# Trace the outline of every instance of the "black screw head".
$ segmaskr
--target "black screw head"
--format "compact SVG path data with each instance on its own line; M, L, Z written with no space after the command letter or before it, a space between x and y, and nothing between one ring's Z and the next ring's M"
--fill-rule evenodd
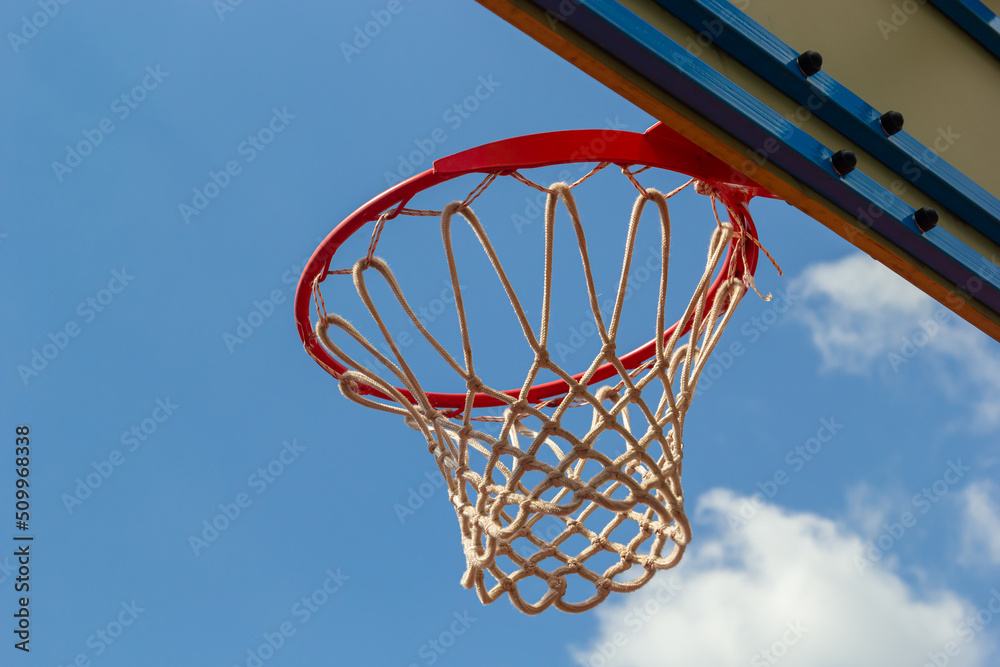
M796 62L801 72L808 77L813 75L820 71L822 67L823 61L821 54L815 51L809 50L804 52L797 57Z
M927 232L937 226L939 217L938 211L931 207L924 207L914 212L914 221L919 230L923 233Z
M857 164L857 156L852 150L843 149L835 153L831 158L832 165L837 174L841 176L845 176L856 168Z
M903 115L899 112L895 111L888 111L879 118L880 125L884 132L889 136L893 135L902 129L904 121Z

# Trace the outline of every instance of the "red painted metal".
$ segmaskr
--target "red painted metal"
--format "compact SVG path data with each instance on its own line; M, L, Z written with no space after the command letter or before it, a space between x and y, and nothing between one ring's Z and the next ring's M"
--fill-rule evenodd
M294 299L294 314L299 335L308 353L334 377L348 370L329 354L315 335L310 319L313 281L319 276L321 282L328 274L331 260L341 245L366 224L376 221L383 212L392 211L388 219L394 218L415 194L449 180L471 173L500 173L551 165L585 162L610 162L620 166L640 165L660 168L685 174L707 182L716 188L734 223L756 238L756 230L746 206L753 196L774 197L771 193L668 127L658 123L642 134L609 130L573 130L515 137L464 151L435 161L431 169L398 184L368 202L339 224L317 248L302 273ZM758 257L757 246L749 243L745 250L746 266L734 243L730 245L721 273L710 288L708 297L710 305L732 264L737 276L755 273ZM527 397L530 404L564 395L568 389L565 382L559 380L532 386ZM465 393L429 393L429 400L438 409L463 409L465 404ZM654 340L619 358L628 370L637 367L656 353ZM617 372L611 364L604 364L593 376L589 383L601 382ZM485 394L476 394L473 407L489 407L502 404ZM383 399L389 398L372 387L360 386L359 392ZM516 398L522 391L518 388L504 391ZM666 331L666 339L671 336L678 323ZM408 391L400 389L401 394L412 400ZM684 331L690 328L690 322L685 322ZM583 373L573 376L578 382Z

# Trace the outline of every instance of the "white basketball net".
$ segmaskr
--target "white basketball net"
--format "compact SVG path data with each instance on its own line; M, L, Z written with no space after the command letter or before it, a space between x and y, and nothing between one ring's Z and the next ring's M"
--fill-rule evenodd
M423 434L443 476L458 517L467 565L461 584L476 591L484 604L507 594L516 608L531 615L553 606L568 612L582 612L599 604L611 593L636 591L657 572L677 565L691 536L681 485L684 419L705 363L752 279L728 276L709 305L709 286L729 243L736 237L737 253L756 240L718 217L715 190L698 181L697 191L711 196L717 224L711 238L705 270L680 321L693 323L687 335L679 325L666 340L665 313L670 225L667 199L682 188L665 195L637 184L632 173L622 169L641 192L632 209L616 302L608 326L600 311L583 228L570 185L555 182L549 189L545 213L545 263L542 318L536 335L479 220L467 202L449 204L439 213L464 352L461 363L448 353L417 317L384 260L368 255L353 266L354 285L394 357L390 359L341 316L325 312L315 286L320 317L315 332L329 351L350 370L336 375L343 395L359 404L398 415ZM502 284L534 356L518 399L502 393L477 376L452 242L451 227L456 214L470 224ZM548 350L554 225L557 203L561 201L572 220L582 260L593 318L603 348L578 382L553 361ZM655 326L656 354L639 368L628 371L616 356L616 341L640 216L648 201L657 206L662 230L662 266ZM434 407L391 336L366 287L367 268L379 272L414 325L466 385L465 409L446 415ZM391 382L354 360L329 335L330 326L342 330L394 375ZM569 384L567 395L532 406L524 398L544 368ZM473 398L478 392L505 405L499 437L478 430L474 422L492 418L474 415ZM572 406L589 405L594 417L587 433L572 433L559 422ZM612 381L588 388L588 381L605 362L613 364L617 372ZM359 392L359 383L380 391L393 401L376 400ZM571 574L588 583L580 596L577 581L567 596ZM410 402L394 385L404 386L413 398ZM642 571L624 576L635 565Z

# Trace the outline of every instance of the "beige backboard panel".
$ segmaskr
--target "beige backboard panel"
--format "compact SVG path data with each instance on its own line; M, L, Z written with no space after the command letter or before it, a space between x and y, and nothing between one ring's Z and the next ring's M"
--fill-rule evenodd
M1000 335L1000 125L996 122L1000 101L1000 34L975 16L993 16L982 3L858 0L834 2L783 0L623 0L479 0L485 6L606 85L838 233L999 341ZM829 167L832 154L846 150L857 156L857 168L846 176ZM809 50L822 54L822 70L806 74L795 59ZM878 119L887 111L902 113L903 130L890 135ZM938 226L924 233L915 218L925 207L935 210Z

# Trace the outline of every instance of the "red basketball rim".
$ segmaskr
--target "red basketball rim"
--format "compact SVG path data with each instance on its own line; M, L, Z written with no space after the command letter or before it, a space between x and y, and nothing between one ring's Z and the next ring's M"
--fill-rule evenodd
M314 281L322 282L329 273L330 263L339 247L366 224L377 220L383 212L393 210L388 219L397 216L415 194L452 179L471 173L501 173L552 165L586 162L610 162L622 167L637 165L654 167L685 174L713 185L735 224L756 239L757 232L746 206L753 196L775 197L771 193L666 126L657 123L643 134L608 130L574 130L522 136L488 144L436 160L432 168L392 187L357 210L336 227L317 248L304 269L295 294L294 311L298 332L306 350L322 367L338 379L348 368L331 356L315 334L310 317ZM738 252L738 239L730 243L721 271L708 291L706 313L732 268L735 276L753 275L757 265L758 249L755 243L746 244L744 252ZM527 398L529 403L537 403L563 395L569 390L566 381L557 380L531 386ZM464 409L466 393L426 393L431 404L437 409ZM655 354L655 339L619 358L626 370L636 368ZM617 373L613 364L606 363L590 378L590 384L603 381ZM478 392L472 406L479 408L505 405L492 397ZM392 399L376 389L359 382L357 392L388 400ZM521 388L503 391L514 399L520 396ZM407 389L398 388L409 401L417 402ZM680 322L665 331L665 339L669 339ZM689 320L684 325L684 334L692 326ZM572 377L579 382L583 372Z

